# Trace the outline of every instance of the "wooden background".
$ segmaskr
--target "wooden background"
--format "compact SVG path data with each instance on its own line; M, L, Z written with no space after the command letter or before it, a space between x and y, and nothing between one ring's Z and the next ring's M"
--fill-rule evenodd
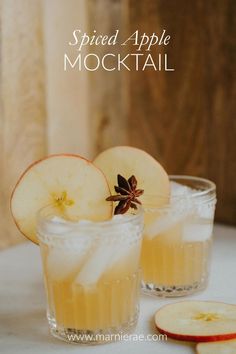
M169 173L174 174L188 174L202 176L213 180L217 186L218 203L216 212L217 220L227 223L236 223L236 89L236 1L229 0L207 1L202 0L192 1L179 0L175 1L140 1L130 0L130 25L131 31L139 30L149 32L160 31L164 28L173 35L171 44L168 48L171 65L175 68L175 72L162 72L155 75L151 72L132 72L130 88L130 111L129 118L131 143L147 150L162 162Z
M232 0L206 2L202 0L178 1L149 0L145 1L125 0L52 0L48 1L38 0L0 0L0 132L1 162L0 203L1 224L0 247L4 247L24 240L13 224L9 211L9 201L10 193L20 172L32 161L49 153L68 152L79 153L91 158L98 152L112 145L129 144L143 148L160 160L169 173L189 174L207 177L216 182L218 196L217 221L236 224L236 144L236 122L235 118L236 104L235 58L236 36L235 24L236 2ZM137 29L141 32L159 33L165 28L172 36L171 44L166 48L170 59L170 65L175 68L175 72L132 71L128 72L63 72L62 54L69 49L67 43L71 38L71 33L76 28L113 34L118 27L122 36L129 35ZM98 54L105 54L108 48L96 48Z

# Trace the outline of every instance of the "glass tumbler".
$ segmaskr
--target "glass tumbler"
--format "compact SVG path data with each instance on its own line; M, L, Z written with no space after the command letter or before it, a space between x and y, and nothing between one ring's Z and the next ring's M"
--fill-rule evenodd
M170 200L161 207L155 207L155 201L157 197L149 197L150 204L144 205L145 215L145 224L141 258L142 272L142 288L144 292L165 297L173 297L187 295L205 288L208 280L212 238L214 215L216 200L216 188L214 183L206 179L188 176L170 176L171 190Z
M38 217L37 231L42 257L45 285L48 305L47 316L51 333L56 337L68 342L87 343L93 344L117 340L117 334L129 332L136 324L139 311L140 273L139 267L143 226L143 213L140 208L136 214L119 216L104 222L94 222L86 221L74 222L62 219L46 209L41 211Z

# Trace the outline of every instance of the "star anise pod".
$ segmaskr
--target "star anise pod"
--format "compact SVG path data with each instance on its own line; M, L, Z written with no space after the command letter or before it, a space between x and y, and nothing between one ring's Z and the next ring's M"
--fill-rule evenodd
M116 192L118 193L117 195L109 196L109 197L105 199L108 201L119 202L115 209L114 213L115 215L119 214L123 214L127 212L129 208L137 209L137 204L141 204L141 203L137 198L143 194L144 190L140 189L137 189L137 181L134 175L131 176L128 180L119 174L117 176L118 186L114 187Z

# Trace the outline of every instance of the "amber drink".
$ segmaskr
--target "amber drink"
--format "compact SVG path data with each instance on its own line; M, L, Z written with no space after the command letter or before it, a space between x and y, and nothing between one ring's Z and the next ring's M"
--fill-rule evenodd
M142 287L145 292L156 295L169 297L186 295L205 288L208 280L213 228L213 223L216 200L215 187L214 183L205 179L186 176L174 176L170 178L171 186L171 195L169 201L161 208L155 207L155 198L159 198L153 196L152 201L149 206L145 205L145 226L141 260L143 274Z
M128 332L135 326L138 317L139 307L140 272L139 267L143 221L142 213L140 209L136 214L114 216L111 220L104 222L92 222L88 221L72 222L53 215L40 215L38 223L38 234L43 262L45 285L47 293L48 307L48 318L50 329L53 335L68 341L87 343L93 343L102 342L105 335Z

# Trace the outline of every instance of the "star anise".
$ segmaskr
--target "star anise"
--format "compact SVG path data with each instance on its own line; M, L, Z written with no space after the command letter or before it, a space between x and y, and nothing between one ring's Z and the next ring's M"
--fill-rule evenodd
M128 180L119 174L117 176L118 186L114 187L116 192L120 194L109 196L106 200L108 201L119 202L115 209L114 213L115 215L119 214L123 214L127 212L129 208L137 209L137 204L141 204L141 203L137 198L143 194L144 190L140 189L137 189L137 181L134 175L131 176Z

